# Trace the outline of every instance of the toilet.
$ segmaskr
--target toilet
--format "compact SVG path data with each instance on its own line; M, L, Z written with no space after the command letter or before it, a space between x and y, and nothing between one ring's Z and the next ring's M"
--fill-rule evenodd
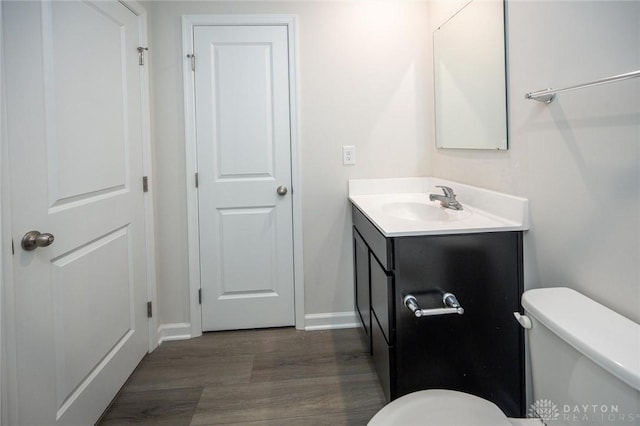
M526 419L508 418L494 403L470 394L451 390L433 389L414 392L394 400L381 409L369 422L368 426L514 426L537 425L559 426L596 425L623 425L640 426L640 325L571 289L559 287L529 290L522 296L522 305L528 315L515 314L517 320L528 331L533 393Z

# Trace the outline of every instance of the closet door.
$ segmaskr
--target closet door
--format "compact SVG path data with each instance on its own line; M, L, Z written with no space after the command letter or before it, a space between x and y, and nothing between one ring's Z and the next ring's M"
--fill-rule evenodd
M203 331L283 326L294 325L293 232L291 181L291 135L290 122L288 28L284 25L231 25L227 26L196 26L194 30L196 123L198 178L199 228Z

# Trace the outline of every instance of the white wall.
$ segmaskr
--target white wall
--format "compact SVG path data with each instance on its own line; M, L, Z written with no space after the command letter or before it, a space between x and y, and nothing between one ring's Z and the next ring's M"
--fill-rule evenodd
M189 322L185 175L181 37L180 18L183 14L292 14L298 15L299 135L301 158L304 248L306 314L353 311L353 279L350 211L347 201L347 182L348 178L424 176L429 174L428 147L431 143L427 117L432 114L431 101L427 93L427 71L431 55L431 47L427 24L427 4L422 1L366 1L346 2L204 2L162 1L145 3L149 13L152 95L152 121L155 169L159 324ZM342 145L356 145L357 166L342 166Z
M435 176L528 197L531 201L532 229L526 236L525 277L527 287L564 285L572 287L640 322L640 129L640 81L634 80L563 94L550 106L524 100L523 93L551 86L559 87L640 68L640 2L584 1L509 1L508 8L510 149L506 152L434 149L431 54L431 29L465 1L426 2L154 2L149 4L155 159L160 324L188 322L185 184L180 14L274 13L295 14L299 16L299 106L304 228L306 313L340 312L352 310L350 222L346 200L346 180L352 177ZM357 145L357 166L341 166L341 145Z
M640 69L640 1L528 1L516 0L508 3L509 99L510 150L504 153L457 150L430 150L430 165L435 176L530 198L532 226L525 239L525 279L527 287L569 286L640 323L640 79L606 85L562 94L549 106L523 98L526 92L552 87L568 86L607 76ZM432 27L452 8L450 2L433 4L430 10Z

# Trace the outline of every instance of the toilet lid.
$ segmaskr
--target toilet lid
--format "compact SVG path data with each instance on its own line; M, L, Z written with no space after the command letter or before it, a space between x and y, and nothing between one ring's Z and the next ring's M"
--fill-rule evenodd
M369 421L368 426L416 425L431 426L513 426L503 412L494 404L484 399L465 393L447 390L434 389L415 392L396 399L385 406Z

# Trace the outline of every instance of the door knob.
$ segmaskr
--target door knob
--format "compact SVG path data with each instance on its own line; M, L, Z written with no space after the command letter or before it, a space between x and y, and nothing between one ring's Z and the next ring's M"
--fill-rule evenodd
M27 251L32 251L39 247L45 247L51 245L54 241L54 235L47 233L41 233L38 231L28 231L23 237L21 243L22 248Z
M277 189L277 194L281 196L283 196L287 194L288 190L286 186L279 186Z

